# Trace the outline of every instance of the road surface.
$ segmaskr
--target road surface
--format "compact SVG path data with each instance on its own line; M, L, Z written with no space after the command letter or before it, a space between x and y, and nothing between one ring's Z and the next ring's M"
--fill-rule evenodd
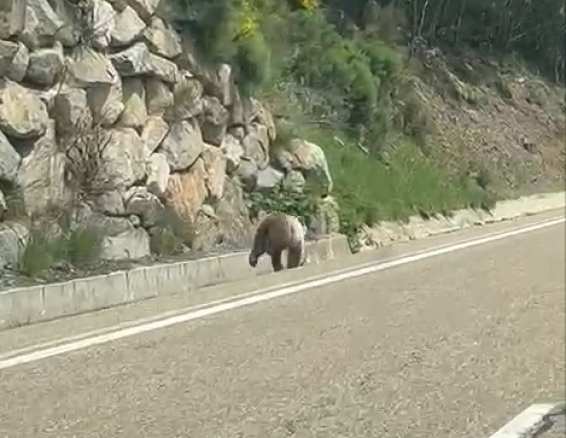
M251 282L216 287L189 297L170 297L0 333L0 437L15 438L118 437L343 438L487 438L518 412L537 400L563 398L565 383L565 226L561 223L466 247L461 244L563 216L562 211L423 240L298 270L268 275ZM207 310L206 302L271 286L274 294L257 299ZM365 263L381 263L382 267L334 281L331 272ZM310 286L277 286L295 280L300 284L318 273L324 276ZM202 310L182 312L179 320L171 313L183 306L198 306ZM167 323L161 327L150 318L168 312Z

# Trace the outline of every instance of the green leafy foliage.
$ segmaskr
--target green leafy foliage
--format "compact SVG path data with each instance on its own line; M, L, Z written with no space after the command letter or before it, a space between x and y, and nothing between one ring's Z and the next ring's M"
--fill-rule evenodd
M35 277L58 264L66 262L76 266L83 265L95 261L100 253L102 241L100 234L96 230L89 228L80 228L72 231L67 234L52 234L40 228L34 228L30 233L29 239L20 260L20 270L25 274L31 277Z
M301 218L304 223L309 226L315 210L314 205L306 194L281 190L275 190L267 193L257 192L253 192L246 195L246 204L250 211L252 217L257 217L260 212L283 212Z

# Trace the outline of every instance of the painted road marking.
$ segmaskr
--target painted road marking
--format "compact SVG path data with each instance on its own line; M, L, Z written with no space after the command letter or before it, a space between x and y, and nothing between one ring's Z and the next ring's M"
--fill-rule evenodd
M491 235L481 237L418 252L392 259L328 274L275 287L268 291L254 291L225 302L209 303L203 306L194 307L179 314L129 327L119 328L113 331L73 340L67 340L58 345L46 347L37 346L35 350L21 354L7 353L0 357L0 370L48 358L107 343L125 338L222 313L311 289L370 274L400 266L489 243L543 229L564 223L566 218L561 217Z
M557 405L557 403L540 403L531 405L492 435L488 438L533 438L546 424L546 417Z

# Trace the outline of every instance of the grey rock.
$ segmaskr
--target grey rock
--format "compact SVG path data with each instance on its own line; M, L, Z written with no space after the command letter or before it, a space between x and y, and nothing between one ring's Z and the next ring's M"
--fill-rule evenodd
M132 228L114 236L105 236L102 241L101 253L100 257L105 260L111 260L115 261L122 260L134 260L141 259L150 255L150 241L149 234L142 228L136 228Z
M111 127L118 121L124 109L122 82L119 78L112 84L100 83L93 85L88 88L87 95L89 105L94 121L99 124L106 127Z
M162 0L125 0L137 13L142 19L148 23L150 23L152 18L155 14Z
M226 162L227 168L226 170L228 174L233 174L239 166L243 155L245 154L244 148L239 139L234 136L228 133L224 138L221 144L220 149L224 154L226 158Z
M148 160L148 168L147 172L148 174L146 182L146 186L149 192L161 198L165 195L169 179L170 169L166 156L160 153L153 153Z
M87 92L79 88L68 88L63 90L55 96L51 110L51 117L55 120L58 134L68 137L75 135L81 135L81 131L92 125L92 116L88 105Z
M150 26L146 28L143 34L143 38L152 52L169 59L173 59L180 55L182 51L181 38L171 26L155 15L151 20Z
M26 212L31 216L42 215L52 207L64 208L69 201L69 192L64 180L66 158L64 153L59 150L55 132L55 122L50 120L45 134L37 140L21 142L17 149L22 150L24 156L16 177L16 184L22 191Z
M161 223L165 213L165 209L162 203L158 197L150 192L144 187L132 187L125 195L126 210L128 214L138 216L141 221L141 225L145 228L149 228Z
M29 64L30 55L27 47L22 43L18 41L18 49L11 61L11 64L7 71L6 76L10 79L17 82L21 82L25 77Z
M99 195L95 198L93 207L94 211L102 213L106 215L113 216L122 216L126 215L126 211L124 202L122 194L117 190L110 190Z
M31 83L39 86L48 87L53 85L64 67L64 59L62 49L59 45L55 47L46 49L39 49L33 52L29 56L29 64L25 78Z
M217 97L206 97L204 100L204 110L202 128L203 139L208 143L218 146L220 146L226 133L228 118L228 112Z
M250 125L247 134L243 141L243 145L246 157L255 161L260 169L264 168L268 165L269 159L269 139L267 129L265 126L255 123Z
M259 170L257 165L254 161L246 159L242 159L238 168L236 169L235 174L242 183L247 191L251 191L255 189Z
M74 85L87 88L96 85L102 84L111 85L117 83L120 79L119 75L109 58L103 54L92 49L87 48L83 48L75 53L70 61L69 72L76 84Z
M0 39L9 39L14 36L19 36L23 31L25 25L26 7L26 1L22 0L2 0L0 3Z
M332 191L333 185L333 181L328 166L324 152L318 145L301 139L292 139L287 148L291 158L291 167L295 170L300 170L305 177L308 189L321 195L327 195Z
M169 126L164 120L159 117L149 117L146 122L142 130L141 134L141 138L148 152L148 153L152 153L159 148L159 147L168 133L169 131Z
M12 64L12 62L18 50L18 43L16 42L0 40L0 76L7 76Z
M36 18L35 27L31 32L35 34L40 41L53 42L55 36L65 24L54 10L48 0L27 0L27 5L33 10L33 14Z
M156 77L168 83L174 84L177 80L178 76L178 68L175 63L157 55L151 53L145 43L139 42L125 50L110 56L111 61L119 73L124 76L134 76L147 75Z
M163 141L159 149L165 156L172 170L177 171L189 168L197 159L201 154L204 148L204 144L199 126L194 120L177 122L172 125L167 135Z
M282 185L286 191L298 193L302 193L304 189L306 180L301 172L294 170L290 170L285 176Z
M12 145L2 132L0 130L0 181L12 183L15 181L18 169L21 162L21 158Z
M143 79L135 77L125 78L122 83L124 109L120 118L120 125L123 126L136 128L140 128L144 126L148 117L145 98L145 85Z
M14 82L0 78L0 129L7 135L20 139L25 139L36 138L44 134L47 128L49 119L46 106L39 97L20 85Z
M112 37L112 33L115 27L115 16L116 14L112 6L104 0L91 0L93 3L92 37L91 42L94 47L99 50L104 50L110 45Z
M169 85L158 79L149 77L146 80L146 103L148 114L154 116L162 116L167 110L173 106L174 102L174 95Z
M111 33L111 46L119 48L128 46L134 42L143 32L146 27L146 23L140 18L133 8L127 5L125 5L124 9L116 14L114 19L115 25Z
M126 190L132 186L137 182L142 181L146 175L146 162L147 152L144 145L136 131L131 128L116 128L108 131L103 151L100 172L96 181L101 193L111 189Z
M283 172L280 171L270 166L258 171L256 179L256 188L259 190L271 190L276 188L280 186L284 176Z
M17 266L26 247L29 236L29 230L22 224L15 222L10 223L0 223L0 268L12 267L12 268Z
M226 159L222 151L218 147L205 144L205 148L202 154L202 156L206 172L206 185L210 196L218 200L222 198L223 194L224 180L226 176Z
M204 88L200 81L184 73L174 85L174 100L173 104L165 114L165 119L172 121L184 120L192 118L202 114L204 107L204 99L203 101Z

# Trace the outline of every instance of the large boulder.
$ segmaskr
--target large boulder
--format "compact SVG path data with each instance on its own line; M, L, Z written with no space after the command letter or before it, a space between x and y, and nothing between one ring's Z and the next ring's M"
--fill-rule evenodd
M165 113L165 117L169 120L173 121L190 119L199 115L204 111L204 101L203 96L204 92L204 88L200 81L186 74L181 74L174 87L173 103Z
M230 178L225 178L222 198L216 204L213 215L209 214L203 209L197 214L197 218L194 225L195 231L195 236L193 244L193 248L200 250L207 250L219 246L233 250L238 249L249 248L251 243L253 228L244 199L243 191L239 184L234 180Z
M35 18L35 28L31 30L39 41L39 43L46 43L53 42L59 31L64 27L65 23L55 11L48 0L27 0L27 5L30 7Z
M47 129L49 119L46 106L39 97L25 88L15 82L0 78L0 129L7 135L20 139L25 139L36 138L44 134Z
M146 122L142 129L141 138L144 143L146 148L149 153L153 153L156 149L157 150L167 135L169 131L169 126L164 120L159 117L149 117Z
M206 170L203 160L199 158L188 170L170 175L167 189L165 195L165 202L167 206L171 207L178 216L189 223L194 222L196 215L203 205L208 195L208 191L206 185Z
M68 138L78 134L85 128L91 126L92 122L92 116L88 105L87 92L79 88L66 88L56 95L51 110L51 117L55 120L58 134Z
M117 12L114 19L115 25L111 33L111 46L119 48L128 46L136 40L143 32L146 27L146 23L141 19L134 9L127 5L125 5L124 9Z
M204 144L198 123L194 120L176 122L172 125L167 135L161 144L159 151L165 155L172 170L177 171L189 168L197 159L201 154L204 148Z
M254 191L256 187L259 169L257 163L254 161L244 157L243 156L240 164L236 170L234 174L243 185L244 188L248 191Z
M218 146L220 146L226 133L228 118L228 112L224 106L223 106L218 98L214 97L206 97L204 100L204 107L203 120L201 128L202 128L203 139L208 143Z
M156 116L163 116L164 113L174 105L174 94L169 85L156 78L148 77L146 80L146 104L149 115Z
M173 28L158 17L154 16L151 21L151 25L144 30L143 34L143 38L152 52L169 59L173 59L180 55L182 51L181 38Z
M21 33L18 39L27 46L28 49L32 50L38 48L40 44L38 35L36 32L37 26L38 28L39 21L33 8L27 5L25 15L24 28ZM15 0L20 1L22 0Z
M289 170L285 175L282 182L282 186L285 191L297 193L302 193L304 189L306 182L304 176L300 171L296 170Z
M151 228L161 222L165 212L165 208L159 198L144 187L133 187L125 193L124 200L126 207L126 212L131 215L135 215L139 217L141 221L141 225L145 228Z
M323 150L316 144L298 138L290 141L286 149L287 150L286 159L290 161L288 164L292 169L301 171L305 177L308 189L322 195L328 195L332 190L333 186L333 182ZM281 163L283 167L286 164Z
M23 43L19 42L6 41L0 40L0 75L17 82L21 82L24 78L29 64L29 52L27 48Z
M69 202L69 193L64 180L66 158L64 153L59 150L56 137L54 121L50 121L44 136L34 141L23 141L17 146L23 156L16 178L16 185L20 188L27 213L32 216L43 214L53 206L64 207Z
M150 23L152 18L155 14L162 1L163 0L126 0L126 1L146 23Z
M30 83L43 87L49 87L54 85L64 67L64 60L62 46L57 45L52 48L39 49L33 52L29 56L29 64L25 78Z
M243 155L245 154L244 148L240 141L234 136L228 133L224 138L221 144L220 148L226 158L226 170L228 174L233 174L239 166Z
M113 189L126 190L132 186L137 182L142 181L146 175L146 162L147 152L144 145L136 131L131 128L117 128L109 131L104 142L102 152L102 159L100 163L100 170L96 182L97 190L103 191Z
M126 216L126 210L122 193L118 190L108 190L108 191L98 194L94 198L92 205L94 211L100 213L110 216Z
M88 87L87 96L94 122L105 127L111 127L117 122L124 110L123 92L122 83L118 75L114 83L98 83Z
M273 117L271 113L266 107L263 103L256 99L251 98L249 102L247 103L246 108L247 113L246 118L249 123L257 123L266 127L269 140L273 141L276 137L276 132L275 125Z
M8 40L15 36L19 36L23 31L25 25L26 7L27 2L20 0L2 0L0 3L0 39Z
M110 59L101 53L89 48L81 48L81 50L75 52L70 60L68 71L76 86L87 88L101 84L110 85L114 84L120 80L120 78Z
M4 223L0 224L0 269L7 268L17 268L29 238L29 231L23 224L16 222L12 223Z
M100 257L104 260L111 260L115 261L122 260L135 260L144 258L150 255L150 239L148 234L142 227L135 227L130 220L122 218L105 218L102 222L104 225L103 231L114 228L113 233L106 233L102 240ZM113 226L108 221L111 220L121 223Z
M122 83L124 109L121 115L120 120L121 126L136 128L140 128L145 126L148 117L145 98L145 84L142 78L133 77L131 78L125 78Z
M146 44L142 42L138 42L126 50L117 53L110 56L111 61L119 73L124 76L153 76L162 80L168 83L174 84L177 80L178 76L178 68L175 63L160 56L151 53Z
M170 173L170 167L165 156L160 153L154 153L149 157L147 165L147 172L148 174L146 182L146 186L149 192L155 195L161 199L165 194L167 189Z
M112 6L104 0L91 0L93 7L93 21L91 25L92 37L91 42L94 47L99 50L104 50L109 46L112 40L112 36L115 25L115 16L116 14Z
M55 39L61 43L66 47L73 48L79 45L81 35L91 35L99 30L94 27L100 24L99 19L94 26L88 23L84 19L80 20L81 14L77 14L77 7L71 1L65 0L48 0L58 18L65 24L56 32ZM45 38L36 39L37 45L30 46L36 48L39 46L43 46ZM38 17L33 13L33 20L38 21ZM89 5L94 6L93 1ZM34 26L40 25L38 23Z
M281 184L284 177L284 173L278 170L271 166L269 166L263 169L262 169L257 172L256 181L256 189L262 191L266 190L267 191L272 190L278 188Z
M15 181L18 169L20 165L21 158L12 145L2 132L0 130L0 181L11 183Z
M267 167L269 160L269 138L266 126L254 123L249 126L248 132L243 141L243 145L246 157L254 161L260 169Z
M206 185L210 196L218 200L222 198L223 194L224 180L226 176L226 159L221 150L217 147L206 144L202 154L202 158L205 166L206 174Z

